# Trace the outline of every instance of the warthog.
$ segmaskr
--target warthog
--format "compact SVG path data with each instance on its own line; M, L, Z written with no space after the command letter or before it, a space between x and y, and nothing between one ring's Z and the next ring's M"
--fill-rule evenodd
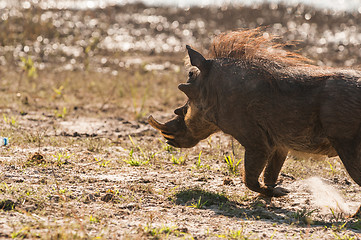
M160 131L170 145L182 148L190 148L217 131L221 131L234 137L245 148L244 179L247 188L267 196L276 197L288 194L287 190L276 186L276 182L289 150L326 155L330 157L339 155L348 173L357 184L361 184L361 71L349 68L331 68L312 65L308 59L284 49L282 45L276 43L274 37L265 34L259 29L243 31L236 31L219 35L213 42L210 49L210 56L209 60L187 45L187 49L192 67L189 73L188 81L179 85L179 89L186 94L188 100L185 105L175 110L176 117L164 124L157 122L151 115L148 120L151 125ZM259 184L259 177L264 169L264 184Z

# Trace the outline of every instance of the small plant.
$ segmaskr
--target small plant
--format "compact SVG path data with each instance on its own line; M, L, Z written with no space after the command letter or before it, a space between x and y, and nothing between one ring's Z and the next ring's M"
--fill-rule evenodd
M66 116L68 112L67 113L67 108L65 107L63 107L62 111L55 110L54 113L55 117L58 118L65 118L65 116Z
M53 97L54 99L57 98L61 98L63 95L64 86L61 85L59 88L55 88L55 86L53 89L54 93L55 93Z
M237 174L238 170L238 167L242 160L243 159L241 159L237 161L235 159L234 155L232 154L228 156L225 156L225 161L227 165L228 169L231 174Z
M167 145L164 146L163 149L168 152L172 152L176 150L175 149L173 146L167 144Z
M51 190L51 194L52 193L60 197L62 198L60 199L66 200L67 196L71 195L72 192L66 188L61 188L58 186L53 186Z
M99 166L102 167L106 167L110 161L111 160L103 160L100 156L99 159L95 157L94 158Z
M141 155L145 158L147 158L147 157L143 150L139 145L135 144L134 140L133 139L129 134L128 136L134 148L136 148L140 151Z
M138 160L134 159L130 158L132 159L126 160L123 161L125 162L132 166L139 166L144 164L146 164Z
M66 188L64 189L59 189L58 193L61 194L66 194L67 193L67 189Z
M170 153L174 151L176 151L176 149L172 146L163 142L163 141L159 139L159 142L163 145L163 149L168 152Z
M333 239L340 240L356 240L356 238L351 236L348 234L341 235L337 233L333 232L334 237L336 237Z
M196 164L196 168L198 168L198 169L203 167L203 165L201 163L201 156L202 152L201 150L198 156Z
M350 235L346 233L342 235L343 234L339 233L343 231L345 227L348 222L346 222L341 225L332 225L331 230L332 230L332 234L333 234L335 238L333 239L342 240L352 240L356 239L355 237L351 237ZM327 228L326 226L325 228Z
M301 210L298 210L294 213L292 214L295 219L309 225L313 224L313 221L311 217L312 213L316 211L316 209L309 211L305 208Z
M337 221L344 219L344 214L345 213L341 212L338 213L333 210L335 209L329 208L332 215L336 222Z
M196 203L192 203L189 207L191 207L199 209L203 208L204 205L207 204L208 201L202 202L201 199L201 195Z
M115 196L123 197L120 195L119 189L108 189L107 188L106 193L110 193L114 195Z
M238 230L234 230L232 229L227 231L227 233L225 234L218 235L219 238L223 238L235 240L244 240L251 239L251 233L246 234L245 231L244 226L242 229Z
M182 236L185 237L186 233L180 231L176 226L170 227L165 226L161 227L152 227L151 224L148 224L143 230L145 234L149 235L154 238L157 239L168 239L170 235L174 235L174 236L178 237Z
M100 220L92 215L90 215L89 220L90 223L100 223Z
M6 182L1 182L0 185L0 192L8 192L10 189Z
M171 160L173 164L182 165L184 165L186 160L187 159L183 156L181 156L178 158L172 154L171 156Z
M134 156L134 151L135 150L131 149L129 155L129 159L123 161L125 162L132 166L138 166L147 164L149 161L150 160L143 161L138 158Z
M333 175L335 175L336 171L332 164L328 161L326 162L329 164L332 176Z
M204 165L203 165L201 161L201 157L202 151L200 151L197 159L195 167L194 166L191 168L200 169L205 168L209 170L210 168L210 166L208 164Z
M21 229L22 230L12 232L11 234L11 238L23 239L29 237L30 231L30 227L27 226Z
M27 75L28 78L31 78L36 79L37 77L37 71L33 61L30 56L28 58L22 57L21 56L21 61L23 65L23 70Z
M123 161L133 166L138 166L148 164L151 159L153 159L158 152L147 155L139 145L135 144L135 143L132 137L130 135L128 136L133 146L130 151L129 154L129 159ZM140 152L140 156L137 156L134 151L134 149L136 149Z
M52 155L55 159L55 164L60 167L61 166L65 164L69 164L70 163L69 161L70 157L74 154L68 155L67 153L61 152L63 153L58 153L54 155Z
M5 114L3 114L4 123L7 124L8 124L13 127L16 127L17 125L16 118L13 116L10 117Z

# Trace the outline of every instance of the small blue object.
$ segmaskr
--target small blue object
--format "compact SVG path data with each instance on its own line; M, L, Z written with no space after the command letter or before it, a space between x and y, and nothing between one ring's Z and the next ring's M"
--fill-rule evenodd
M4 143L1 145L5 146L8 145L8 138L7 137L3 137L2 141L3 139L2 143Z

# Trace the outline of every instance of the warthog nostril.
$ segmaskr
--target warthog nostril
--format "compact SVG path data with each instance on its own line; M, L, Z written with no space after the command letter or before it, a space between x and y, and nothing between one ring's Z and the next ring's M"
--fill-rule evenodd
M184 117L186 115L188 107L186 103L185 105L174 110L174 112L176 115Z
M183 109L184 108L176 108L178 109L174 110L174 112L176 115L183 116L185 115Z

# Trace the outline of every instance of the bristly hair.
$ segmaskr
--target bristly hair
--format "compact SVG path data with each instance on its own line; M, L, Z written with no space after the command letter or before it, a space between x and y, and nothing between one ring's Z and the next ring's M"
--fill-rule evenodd
M267 33L261 28L254 28L256 29L234 31L218 35L213 41L209 52L211 58L229 58L245 60L257 60L269 62L273 62L284 65L289 66L309 65L312 61L296 53L284 49L286 44L282 44L275 42L278 38Z

